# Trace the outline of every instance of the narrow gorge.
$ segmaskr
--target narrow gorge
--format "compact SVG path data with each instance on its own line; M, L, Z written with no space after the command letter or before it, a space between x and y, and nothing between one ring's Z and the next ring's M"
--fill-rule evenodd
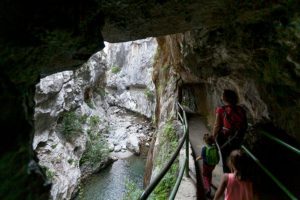
M136 155L140 155L142 151L145 157L154 131L151 122L155 107L154 86L152 79L152 73L154 57L157 49L157 44L155 38L149 38L130 42L111 44L107 43L104 50L93 55L80 69L73 71L66 71L54 74L41 79L40 83L36 85L35 106L35 132L33 140L33 148L39 160L39 166L45 171L48 184L51 184L51 199L70 199L77 194L81 183L94 173L98 172L126 154L129 151ZM134 112L141 117L134 116L128 112ZM142 177L139 182L144 182ZM122 198L115 196L116 199Z
M224 89L231 89L237 92L241 104L246 109L249 125L245 145L261 159L298 198L300 155L283 150L260 133L264 131L298 149L300 145L300 77L300 2L295 0L250 1L214 0L210 1L182 0L159 0L143 1L123 0L117 1L87 0L38 2L33 0L25 1L12 0L0 2L0 68L0 99L2 136L0 168L1 178L0 199L70 199L86 194L79 189L91 175L112 168L122 154L147 155L144 161L144 188L157 175L174 151L183 132L182 125L177 117L177 102L181 103L189 114L196 114L203 117L205 124L211 132L215 118L215 107L222 104L220 97ZM156 199L167 199L179 170L179 163L177 159L161 185L154 192ZM266 194L283 194L263 172L255 168L258 186Z

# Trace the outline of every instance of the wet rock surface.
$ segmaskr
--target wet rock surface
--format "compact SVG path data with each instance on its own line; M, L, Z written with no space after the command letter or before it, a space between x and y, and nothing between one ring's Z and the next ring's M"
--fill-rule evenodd
M107 113L109 125L109 129L108 133L107 138L109 145L114 152L124 152L128 150L137 155L141 154L141 147L144 146L151 141L154 130L149 119L145 118L145 117L127 110L119 108L115 106L109 108Z

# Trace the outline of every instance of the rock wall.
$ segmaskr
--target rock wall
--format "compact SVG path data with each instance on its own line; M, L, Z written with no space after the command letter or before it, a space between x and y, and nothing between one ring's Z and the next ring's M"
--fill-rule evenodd
M234 34L229 36L220 30L210 31L203 29L185 33L181 42L183 55L182 65L184 69L181 72L184 84L197 84L201 83L205 85L204 92L207 97L205 101L207 105L210 109L207 115L211 115L214 111L215 106L221 103L219 98L223 89L228 88L234 89L238 93L241 103L247 108L250 121L254 123L262 122L263 123L267 121L273 123L276 127L285 131L285 132L299 141L299 135L297 134L298 124L295 119L299 116L298 108L299 98L299 75L297 72L297 63L295 55L292 63L290 59L291 49L285 43L289 41L297 49L298 43L293 42L299 30L295 29L292 24L296 23L296 18L290 22L290 29L283 30L278 28L279 25L271 25L267 23L264 25L270 27L264 33L264 41L259 40L255 37L256 31L253 29L249 30L247 24L245 27L236 29ZM285 38L286 42L282 42L282 35L286 32L290 36ZM288 112L288 110L293 110L293 112Z
M107 99L108 103L120 106L142 114L149 118L151 118L154 113L155 103L155 94L154 85L152 79L152 74L154 62L154 57L157 51L157 43L155 38L149 38L145 39L121 43L106 43L104 50L107 54L108 70L106 74L107 92L108 92Z
M215 118L215 107L221 104L221 95L224 88L235 90L238 94L240 102L247 110L249 122L253 124L267 124L271 127L275 127L283 134L288 135L295 140L300 140L298 132L299 126L297 120L299 113L299 79L297 58L294 54L292 62L290 58L292 45L295 50L299 47L298 40L299 29L295 29L295 24L299 24L299 20L296 16L289 23L289 28L284 30L280 27L288 25L278 21L276 25L271 22L249 24L235 28L234 32L226 28L212 30L204 28L184 33L161 37L158 41L160 52L156 63L159 63L153 72L157 93L156 120L159 128L170 115L175 100L169 97L175 94L175 99L184 100L189 104L191 110L206 116L208 125L211 129ZM153 150L149 155L146 183L150 180L151 168L154 174L159 166L154 161L164 152L159 149L158 132ZM260 39L256 37L258 27L266 26L264 34ZM170 83L174 89L169 93L165 88L171 87ZM173 83L169 81L177 77ZM284 40L282 34L287 34ZM286 114L289 109L293 110Z
M107 44L105 51L99 52L92 56L82 68L74 71L66 71L42 78L36 86L35 106L35 134L33 140L33 148L39 160L39 164L45 171L48 181L52 184L51 191L51 199L70 199L76 192L81 181L104 166L111 162L111 158L102 157L101 162L92 165L84 164L86 152L96 147L88 147L88 144L97 145L90 141L95 139L99 133L108 144L107 150L116 152L129 150L136 154L140 154L140 147L150 141L152 134L151 128L146 120L139 122L128 116L120 108L125 108L151 118L155 104L152 77L153 57L156 51L157 43L153 37L145 40L116 44ZM112 67L121 62L119 70L115 75ZM63 122L67 116L71 121ZM92 127L91 123L96 123L96 127ZM77 130L72 130L78 126ZM151 98L147 95L152 94Z
M147 157L146 170L144 180L144 184L147 185L160 171L164 165L170 158L176 147L177 142L182 132L180 124L176 119L176 103L178 99L178 86L180 82L180 76L175 70L178 63L176 59L176 46L173 46L169 36L157 38L158 44L158 54L155 58L155 62L153 74L153 80L155 84L156 94L156 102L155 119L157 130L152 142L150 150ZM167 199L167 194L170 190L169 186L173 183L167 183L168 186L162 189L163 197ZM174 174L168 177L171 177L177 173L176 168L170 172ZM164 180L168 182L171 181L169 178Z
M225 66L220 63L219 67L209 68L214 60L225 50L234 56L225 59L233 59L236 68L240 62L235 62L236 58L243 61L244 65L248 67L250 61L252 67L260 70L240 71L244 75L248 74L255 83L262 100L267 104L270 118L275 124L280 126L295 138L299 138L299 124L295 123L299 118L299 52L299 1L287 1L283 0L269 1L221 1L217 0L209 1L180 1L176 0L132 2L125 1L77 1L71 4L67 1L52 1L47 0L42 3L30 0L25 2L13 0L9 2L3 0L0 4L0 24L2 28L0 34L0 63L1 71L0 78L1 96L0 100L1 112L0 123L4 130L10 130L10 134L6 134L6 139L1 141L1 152L4 156L1 162L5 165L2 176L9 181L7 170L14 169L22 171L13 180L23 180L18 183L16 181L3 183L6 196L15 196L22 198L30 194L33 189L38 196L36 183L37 177L30 178L25 169L30 159L35 159L30 145L34 126L33 118L34 110L34 92L40 76L48 75L52 73L69 69L76 69L89 58L91 54L103 48L102 32L106 40L113 42L125 41L204 28L208 29L194 32L204 41L197 43L200 48L194 47L195 53L189 54L185 53L182 58L189 59L189 79L198 79L194 75L197 71L201 71L199 66L208 66L207 73L222 76L228 73ZM12 192L6 188L16 187L20 188L20 193ZM233 55L227 44L238 47ZM224 44L226 48L215 48L215 44ZM244 54L250 55L247 59L243 59ZM242 29L243 35L237 34ZM204 43L209 48L202 48ZM183 43L186 48L189 43ZM200 54L201 58L193 55ZM211 40L211 36L218 40Z
M36 104L35 111L35 134L33 140L33 148L36 153L39 160L39 165L45 170L48 181L52 183L51 192L51 199L70 199L76 190L80 182L81 174L79 163L83 153L86 149L87 135L86 128L83 127L87 121L82 122L82 128L75 135L67 136L61 129L61 121L65 114L73 111L78 118L85 116L90 117L97 116L105 119L105 115L104 108L100 106L94 109L90 108L85 101L84 94L87 88L94 87L98 82L101 75L105 73L106 66L104 62L103 54L97 53L80 69L76 71L67 71L51 75L41 79L39 84L36 85L36 93L35 100ZM105 123L99 127L100 131L104 129ZM77 120L75 117L70 120Z

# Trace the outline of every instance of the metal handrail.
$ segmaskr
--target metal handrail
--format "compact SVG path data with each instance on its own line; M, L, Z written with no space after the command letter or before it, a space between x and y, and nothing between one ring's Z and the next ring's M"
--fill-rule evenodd
M175 197L179 187L180 183L181 182L184 169L183 168L187 169L186 170L186 175L189 176L189 167L188 162L189 148L189 141L188 126L186 116L186 114L182 107L179 103L177 103L178 107L183 111L183 118L180 114L178 110L177 111L178 117L179 115L183 124L184 132L184 133L183 137L181 139L177 148L171 157L171 159L166 164L158 175L154 178L141 195L139 199L140 200L146 200L165 175L170 169L171 165L173 164L185 142L186 142L186 156L185 161L181 169L180 168L179 176L178 176L174 187L169 198L173 200Z
M175 199L175 197L177 193L179 187L182 179L183 177L184 172L186 168L187 163L185 162L184 161L183 166L181 166L179 174L174 187L169 197L170 200Z
M276 137L271 135L271 134L268 133L264 131L260 131L263 135L274 141L275 141L280 144L284 146L297 154L300 155L300 150L299 150L296 148L288 144Z
M268 138L274 141L283 146L284 146L297 154L300 155L300 150L295 147L294 147L278 138L272 135L265 131L261 130L258 131ZM254 126L250 123L248 123L248 126Z
M186 134L186 144L185 142L186 146L186 156L185 160L186 164L185 170L186 168L186 177L190 177L189 174L189 165L188 167L189 159L189 128L187 120L186 113L183 108L180 104L180 103L177 102L178 107L182 110L183 114L183 118L182 123L184 126L184 134ZM177 112L179 116L181 116L180 112L179 111Z
M246 153L250 156L261 169L274 181L281 190L283 190L284 193L292 200L297 200L297 199L283 184L268 170L254 155L243 145L242 144L242 149L244 149Z

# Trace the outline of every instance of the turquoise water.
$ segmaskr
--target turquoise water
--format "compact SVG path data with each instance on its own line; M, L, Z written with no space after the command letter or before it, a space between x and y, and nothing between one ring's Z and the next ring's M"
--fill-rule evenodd
M143 179L146 159L144 158L136 156L129 156L131 157L119 159L110 166L99 173L91 177L85 184L82 188L83 192L82 196L84 200L122 200L126 191L125 184L127 179L135 183L138 187L143 188Z

